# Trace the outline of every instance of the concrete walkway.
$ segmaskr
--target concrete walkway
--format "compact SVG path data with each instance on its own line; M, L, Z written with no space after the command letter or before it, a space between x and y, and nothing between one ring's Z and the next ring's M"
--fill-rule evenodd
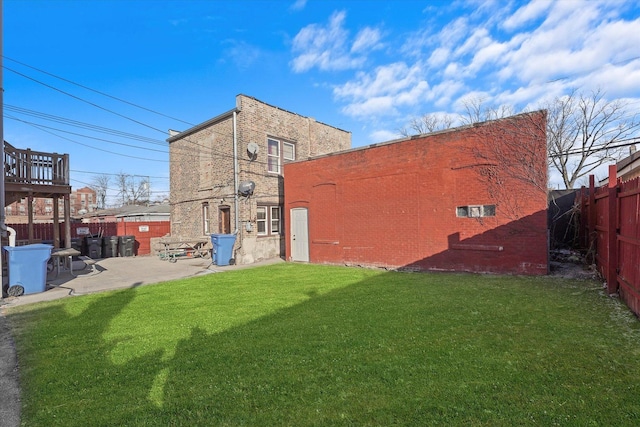
M91 267L80 261L75 261L73 266L75 277L63 270L56 278L55 272L47 275L47 288L45 292L8 298L0 300L0 426L5 427L16 427L20 425L20 411L19 366L11 333L5 313L6 308L86 294L140 286L201 275L261 266L281 262L280 258L248 265L236 266L213 266L210 259L198 258L182 258L173 263L151 256L141 256L139 257L107 258L99 260Z

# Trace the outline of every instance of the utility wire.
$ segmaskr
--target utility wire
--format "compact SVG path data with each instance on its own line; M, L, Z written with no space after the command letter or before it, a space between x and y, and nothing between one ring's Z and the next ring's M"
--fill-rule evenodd
M101 106L90 101L84 99L62 90L31 77L17 71L11 68L4 66L5 69L23 77L30 80L75 99L90 105L94 107L130 121L140 125L159 132L165 135L165 131L132 118L109 109Z
M62 139L76 144L94 149L100 151L124 157L142 160L160 162L168 163L168 160L150 159L151 158L142 157L127 155L116 152L111 151L102 149L95 147L67 138L45 129L43 129L41 125L33 124L29 123L29 125L39 129L44 132L55 136ZM8 118L20 121L22 121L18 119L7 115Z
M4 106L6 110L16 113L39 118L58 123L112 135L154 144L167 147L166 141L121 131L114 129L91 124L45 113L5 104Z
M597 152L632 146L640 142L640 137L630 138L622 139L616 142L633 141L628 143L620 144L599 145L588 149L576 149L560 153L554 154L548 154L549 157L558 158L558 157L569 156L585 153L586 152L589 156Z
M71 169L70 171L72 172L89 174L96 175L121 176L119 175L123 175L119 173L104 173L92 171L75 170ZM134 177L150 178L157 179L169 179L169 177L163 176L137 175L139 174L126 174L126 175Z
M32 66L14 59L8 57L3 55L3 58L39 72L45 74L63 81L104 96L135 107L161 116L167 118L192 126L194 126L194 124L159 112L142 106L125 100L105 93L86 86L62 77L55 75L51 73Z
M168 150L162 150L138 146L109 140L77 133L61 129L51 127L19 119L13 117L8 115L4 115L4 117L37 127L41 129L47 129L59 132L61 132L85 138L92 139L113 144L149 151L159 152L161 153L168 154Z

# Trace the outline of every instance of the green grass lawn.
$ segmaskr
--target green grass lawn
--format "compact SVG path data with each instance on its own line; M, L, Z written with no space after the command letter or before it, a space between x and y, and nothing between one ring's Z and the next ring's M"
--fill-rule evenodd
M27 426L188 426L483 425L489 426L536 425L640 425L640 322L619 302L604 295L599 283L548 278L503 277L460 274L415 274L287 263L39 304L11 309L10 318L17 344L22 386L23 424Z

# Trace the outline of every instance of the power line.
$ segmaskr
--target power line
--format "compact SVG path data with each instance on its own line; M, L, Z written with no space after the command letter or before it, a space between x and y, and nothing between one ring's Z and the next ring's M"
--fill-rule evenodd
M590 156L595 153L602 151L610 150L632 146L640 142L640 137L635 137L633 138L628 138L619 140L618 142L629 141L633 141L628 143L612 145L614 144L607 144L599 145L594 148L588 149L577 149L555 154L550 154L547 156L555 158L580 154L587 153L587 156Z
M104 96L135 107L161 116L167 118L192 126L194 126L194 124L188 122L156 111L125 100L105 93L70 80L53 74L49 72L40 69L19 61L8 57L3 55L3 58L16 63L32 69L41 73L45 74L63 81Z
M11 68L4 66L5 69L23 77L29 80L33 81L58 92L102 110L110 113L148 128L159 132L165 135L165 131L139 121L122 114L116 112L107 108L100 106L90 101L84 99L62 90L43 82L19 72Z
M29 125L37 128L46 133L48 133L62 139L76 144L94 149L100 151L124 157L142 160L168 163L170 160L149 159L151 158L142 157L127 155L116 152L111 151L102 149L85 144L62 136L55 133L42 128L42 126L36 124L28 123ZM19 119L8 116L8 118L14 119L20 121Z
M135 145L118 142L105 139L77 133L61 129L51 127L19 119L5 114L4 117L13 120L19 121L23 123L35 126L41 129L48 129L73 135L78 136L85 138L92 139L108 143L129 147L137 149L141 149L147 151L151 151L163 153L168 154L168 150L161 150L150 148L135 146Z
M106 173L90 171L76 170L71 169L70 171L73 172L79 173L83 173L95 175L121 176L120 175L122 174L118 173ZM142 177L158 179L169 179L169 177L163 176L137 175L139 174L125 174L127 175L135 177Z
M69 93L24 74L5 66L4 68L21 76L51 89L59 92L100 109L131 121L166 135L164 131L152 126L132 118L106 108ZM183 140L188 143L207 151L200 151L199 153L205 153L212 156L227 158L233 160L234 156L230 154L223 153L213 148L213 146L209 147L205 146L194 141L188 137L183 138ZM153 161L165 161L137 157L109 151L78 142L47 131L47 132L62 139L93 149L125 157ZM268 165L268 162L240 158L239 160L255 164ZM211 129L211 132L229 138L233 135ZM25 122L43 131L46 126ZM56 117L45 113L35 113L50 117ZM122 144L105 140L102 141L128 146L127 144ZM189 150L185 155L193 155L193 150ZM98 128L107 129L99 126L87 124L90 126ZM177 154L184 154L182 153L178 153L177 146L173 152ZM63 118L60 119L78 123L82 123ZM13 117L7 116L8 117L15 120L20 120ZM264 176L272 176L265 173ZM142 147L131 146L135 148L140 148ZM20 63L14 60L12 61Z
M166 141L121 131L114 129L91 124L45 113L20 107L4 104L5 109L17 113L39 118L46 120L94 131L102 133L109 134L143 142L147 142L158 145L167 146Z

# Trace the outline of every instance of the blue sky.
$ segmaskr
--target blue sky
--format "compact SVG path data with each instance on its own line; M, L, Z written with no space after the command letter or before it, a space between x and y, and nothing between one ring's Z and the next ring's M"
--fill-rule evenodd
M351 132L353 147L394 139L411 119L425 113L462 114L464 100L482 98L487 105L513 105L517 110L537 108L543 101L575 90L603 89L608 99L625 99L634 114L640 106L640 6L631 1L592 0L536 1L299 1L4 0L4 138L17 147L71 154L72 184L76 189L91 183L96 173L149 176L154 198L168 193L167 129L183 130L233 108L239 92ZM98 132L85 124L117 131ZM71 126L69 119L83 124Z

